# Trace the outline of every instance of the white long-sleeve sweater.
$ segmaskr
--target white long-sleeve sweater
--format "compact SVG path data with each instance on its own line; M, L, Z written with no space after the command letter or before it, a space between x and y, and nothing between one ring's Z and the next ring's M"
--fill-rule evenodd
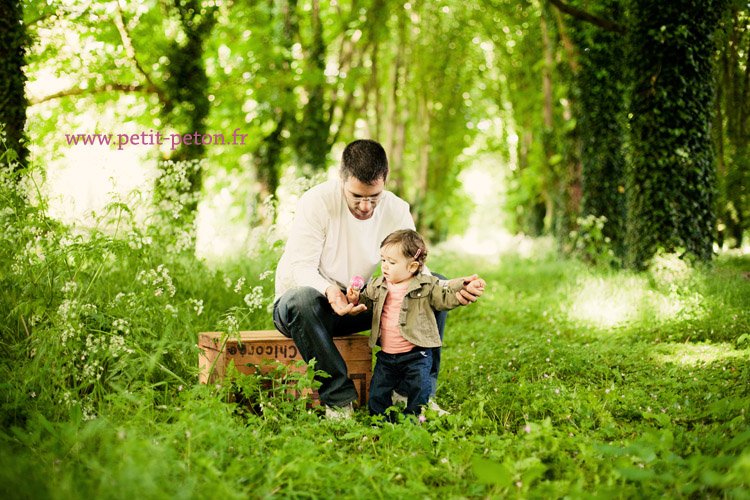
M340 179L334 179L315 186L302 195L298 202L288 241L277 268L275 282L275 300L290 288L305 286L314 288L323 294L332 283L343 289L347 287L352 276L358 275L369 280L380 263L380 243L391 232L401 229L414 229L414 223L410 213L408 203L388 191L383 191L383 198L374 209L373 216L366 220L358 220L352 215L347 206Z

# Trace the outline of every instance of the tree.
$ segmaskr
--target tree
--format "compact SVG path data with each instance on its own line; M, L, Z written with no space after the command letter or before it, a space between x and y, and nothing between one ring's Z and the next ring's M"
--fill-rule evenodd
M28 42L25 26L23 22L23 7L21 2L17 0L7 0L0 3L0 72L3 76L0 80L0 126L4 126L7 147L15 151L19 167L26 166L28 159L28 151L25 141L24 127L26 120L27 101L24 90L26 79L24 70L25 62L25 48Z
M595 126L597 137L588 139L583 149L586 168L584 176L586 211L603 213L608 208L620 214L619 196L612 191L615 185L620 192L621 129L607 123L617 123L622 103L617 81L607 74L614 70L620 43L625 49L629 71L626 75L630 132L627 139L631 163L626 174L626 199L627 211L625 244L628 264L639 269L659 250L678 252L705 261L711 259L714 233L715 168L710 129L714 91L712 64L714 49L713 37L726 2L715 0L706 5L680 0L656 5L644 0L628 1L624 25L611 19L618 20L617 2L598 2L607 18L595 15L559 0L548 0L564 13L625 37L599 35L602 44L581 58L583 71L589 80L578 87L584 100L580 118ZM596 170L596 154L604 154L604 166L609 162L605 176Z
M238 0L229 7L229 15L221 19L213 42L221 52L232 53L221 61L222 67L214 64L214 113L210 120L223 128L226 123L238 123L250 128L250 163L255 169L259 198L275 194L285 165L300 166L299 172L319 171L328 165L330 149L342 134L352 131L351 118L361 109L369 95L366 89L374 67L371 58L376 37L382 37L383 29L377 22L386 3L381 0L361 2L328 2L288 0L278 1ZM245 159L230 148L221 152L225 163L245 163ZM233 41L231 49L223 43L228 39Z
M623 258L626 213L625 194L625 178L626 162L624 150L626 135L625 97L627 88L624 78L625 68L622 30L609 29L573 18L568 18L572 42L575 46L575 53L571 55L575 61L574 92L577 103L577 128L581 137L582 189L581 216L607 217L602 236L609 239L618 256ZM594 19L604 19L618 27L624 14L619 1L605 0L599 3Z
M544 121L545 125L543 139L545 153L546 169L550 173L551 199L547 209L547 218L552 232L557 238L559 249L566 254L573 250L571 236L577 227L577 220L580 214L582 193L581 136L575 116L579 106L577 94L571 90L575 84L575 77L579 71L577 62L571 59L565 64L554 62L560 59L560 45L566 46L569 38L561 22L557 24L557 30L552 30L555 25L552 9L545 5L541 12L540 20L544 57L542 86L545 104L544 109ZM562 113L562 120L556 117L554 102L559 102ZM558 78L553 86L553 73Z
M458 176L464 165L459 156L476 135L478 123L487 116L484 108L474 103L482 98L481 84L487 71L484 49L480 45L481 19L488 11L481 5L447 1L439 4L426 3L396 2L382 29L367 36L375 38L370 55L371 79L365 83L365 94L369 95L360 114L366 122L366 131L373 138L381 141L389 150L394 190L412 204L417 228L432 241L439 241L465 221L464 215L469 200L460 195ZM435 57L435 47L440 47L440 57ZM391 70L377 72L376 67L385 67Z
M633 0L630 4L630 18L627 40L630 52L628 63L631 70L630 113L632 164L628 185L628 216L627 233L628 263L635 268L641 267L659 250L680 252L706 262L712 258L715 223L714 209L715 191L714 153L710 132L714 94L713 61L714 48L713 39L724 4L722 0L711 0L699 3L687 0L676 0L656 5L648 0Z
M203 6L202 0L174 0L170 10L172 19L176 19L183 36L176 36L169 40L166 56L168 63L163 93L167 97L161 113L172 126L195 138L188 143L184 141L172 155L171 159L184 162L195 161L187 164L187 202L184 207L183 215L187 222L192 222L202 187L202 168L196 161L205 157L206 143L194 139L205 137L207 130L206 121L210 110L209 93L209 79L206 74L204 58L204 46L216 22L217 9L211 2L209 6ZM163 196L172 196L166 193L159 193Z

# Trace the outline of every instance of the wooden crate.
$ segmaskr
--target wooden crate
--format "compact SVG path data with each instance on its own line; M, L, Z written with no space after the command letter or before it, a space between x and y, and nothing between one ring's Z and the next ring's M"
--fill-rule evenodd
M260 365L265 360L270 360L285 364L289 364L302 358L294 342L276 330L266 330L262 331L239 331L239 342L237 337L226 339L222 349L222 332L207 332L199 334L199 346L203 351L200 357L200 383L212 383L223 378L227 366L232 360L239 373L250 374L255 370L248 363L261 367L262 372L269 371L272 367ZM372 358L367 335L354 334L348 336L334 337L334 343L341 353L346 363L349 377L353 380L359 395L358 405L366 408L372 374ZM321 404L316 389L312 394L313 405ZM305 367L291 369L304 372Z

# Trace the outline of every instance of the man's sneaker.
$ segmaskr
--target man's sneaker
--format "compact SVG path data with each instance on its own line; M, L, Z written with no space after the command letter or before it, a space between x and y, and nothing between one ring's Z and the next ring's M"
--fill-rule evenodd
M395 406L399 405L402 402L405 407L408 402L408 398L407 397L400 394L394 390L393 392L392 390L392 405Z
M325 416L327 420L335 421L339 421L351 418L353 413L353 403L350 403L346 405L341 407L331 406L326 406Z
M434 399L429 399L428 403L426 407L431 410L437 412L439 416L443 416L451 413L445 410L444 410L438 405Z

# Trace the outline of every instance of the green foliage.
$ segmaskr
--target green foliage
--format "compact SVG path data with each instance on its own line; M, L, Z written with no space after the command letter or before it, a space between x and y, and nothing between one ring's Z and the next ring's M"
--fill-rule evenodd
M577 220L578 230L572 231L569 237L572 242L574 252L586 262L596 265L605 266L615 265L618 261L614 251L611 238L605 234L605 229L607 221L605 216L597 217L591 214L586 217L579 217Z
M96 0L83 5L72 2L26 2L24 15L33 43L26 72L40 79L52 73L71 86L49 96L34 95L30 115L31 136L43 159L60 154L60 131L93 132L75 129L92 117L96 128L153 129L230 134L234 129L246 136L244 145L189 146L189 150L150 152L175 159L206 156L204 169L190 171L190 188L196 190L204 176L223 170L245 172L248 179L232 192L248 223L270 222L262 213L261 202L276 191L286 170L304 176L336 163L342 144L361 136L382 141L390 156L392 171L390 187L413 205L418 227L436 241L462 229L471 200L460 193L459 173L482 155L496 157L500 169L508 167L509 189L502 201L512 216L512 230L529 234L556 233L566 250L573 248L566 239L578 216L605 216L609 222L604 230L619 258L624 254L622 239L630 230L631 262L644 264L653 251L680 249L701 259L710 258L716 202L720 237L739 245L748 222L745 80L746 12L743 3L710 3L711 16L696 15L676 1L663 8L648 3L569 0L567 4L628 26L627 36L577 21L545 2L498 0L483 2L409 2L386 0L323 2L309 0L267 1L147 0L137 3ZM719 149L719 197L713 195L713 156L707 138L713 88L711 60L722 85L716 109L714 141ZM631 229L625 229L625 197L629 198ZM625 183L623 171L633 163L633 178ZM628 126L632 155L623 153ZM718 52L710 37L720 25ZM632 53L633 65L623 56Z
M711 143L710 128L714 95L714 80L712 72L713 36L725 3L721 1L700 4L690 1L678 1L660 4L656 9L651 2L635 0L630 3L628 46L632 85L629 110L631 133L632 167L627 186L628 204L627 243L630 265L640 268L659 248L669 252L679 249L702 261L709 261L713 254L715 181L714 151Z
M466 213L472 204L461 192L458 174L476 158L463 154L478 135L480 123L491 117L484 105L490 105L491 101L482 90L496 72L488 62L487 43L482 28L483 17L490 11L483 5L450 1L439 3L395 3L390 16L386 14L388 6L379 6L386 19L386 33L371 27L376 50L371 57L374 88L365 87L375 101L376 113L367 125L369 135L382 141L389 154L391 173L388 187L411 203L418 229L434 242L447 238L449 232L461 232L466 226ZM441 47L441 57L435 57L434 52L437 46Z
M746 50L750 41L750 33L747 28L748 20L747 4L734 1L726 11L721 21L717 37L717 48L715 63L717 98L713 128L714 141L716 145L719 177L717 207L718 231L717 242L721 247L726 243L732 247L741 248L745 233L750 227L750 150L747 131L748 124L747 83L748 68L740 56L740 51Z
M540 91L542 79L543 51L540 18L542 14L539 4L532 2L517 2L503 1L492 3L492 17L485 16L483 23L487 35L492 41L497 55L495 61L497 72L494 81L487 85L497 103L503 120L506 134L515 136L515 141L509 142L506 147L516 149L514 156L506 153L509 164L512 156L516 158L515 164L510 165L509 185L506 208L510 216L511 231L520 231L532 235L540 235L550 228L545 222L551 204L552 181L543 140L544 129L543 116L544 99Z
M542 261L530 266L528 261L503 259L501 275L483 274L490 284L484 298L502 301L503 314L468 308L459 310L464 323L451 316L448 329L467 327L444 351L444 367L453 371L442 387L460 407L463 417L481 405L480 413L512 432L514 444L486 447L494 458L497 483L505 483L505 473L524 463L535 463L542 469L541 478L532 473L528 481L516 474L527 497L576 496L579 489L605 497L615 493L606 485L617 486L616 497L685 496L697 491L738 495L744 486L747 456L742 447L727 446L728 441L743 442L748 428L744 410L747 349L736 349L733 342L750 327L743 303L750 298L748 285L739 272L729 270L721 259L719 271L696 271L674 256L658 260L647 275L631 275L592 271L570 262ZM475 459L474 468L480 480L490 466ZM712 439L716 432L728 432L726 439ZM479 420L473 422L472 431L481 434Z
M321 383L313 377L329 377L327 373L314 369L315 359L308 364L301 360L294 362L293 369L287 366L278 364L271 360L264 360L263 365L254 367L254 373L247 375L241 374L231 362L228 368L225 377L221 384L226 390L232 392L229 396L239 404L238 413L259 415L261 419L276 428L296 423L301 415L303 421L307 418L311 423L317 421L319 415L309 410L310 400L307 394L314 389L318 389Z

